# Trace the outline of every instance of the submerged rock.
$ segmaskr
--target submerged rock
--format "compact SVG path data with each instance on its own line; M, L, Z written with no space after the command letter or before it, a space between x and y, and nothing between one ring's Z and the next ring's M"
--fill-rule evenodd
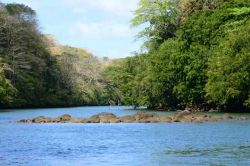
M222 116L224 120L234 119L233 118L232 116L228 114L225 114Z
M32 119L20 120L16 122L25 123L161 123L182 122L189 123L194 122L192 123L212 122L216 122L220 120L229 120L234 118L230 114L225 114L221 116L213 116L208 114L202 113L195 113L195 114L188 111L182 111L173 114L169 116L164 116L155 114L151 114L140 112L137 113L133 115L129 115L120 117L118 117L112 113L104 112L94 115L88 118L74 118L67 114L60 116L56 118L52 118L41 116ZM243 119L247 119L245 118L240 118Z
M241 117L237 120L241 120L244 121L249 119L246 117Z

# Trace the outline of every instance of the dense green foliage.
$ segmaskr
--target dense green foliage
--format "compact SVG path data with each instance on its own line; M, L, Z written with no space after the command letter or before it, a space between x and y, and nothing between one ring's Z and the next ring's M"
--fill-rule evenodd
M138 53L133 57L109 61L97 58L85 50L57 44L51 36L42 35L37 28L35 11L25 5L15 4L0 5L0 107L34 107L57 106L92 105L116 104L120 101L126 105L143 106L154 108L181 108L190 107L206 110L212 108L218 108L226 110L241 110L250 108L250 2L246 0L156 0L140 0L139 6L132 21L132 26L142 26L146 28L137 36L145 40L143 53Z
M132 105L143 105L151 107L159 107L163 108L176 107L190 107L208 109L212 107L229 110L245 109L250 108L250 33L250 2L247 0L188 0L180 1L176 0L170 1L161 0L149 1L141 0L139 8L135 13L135 17L132 21L132 25L136 26L145 23L146 29L140 33L139 37L146 37L145 45L147 46L147 52L134 57L121 60L120 65L117 66L116 62L107 69L113 71L110 76L119 88L124 103Z
M39 107L62 106L87 105L104 104L108 104L117 98L112 91L114 90L112 82L108 81L103 73L104 62L84 50L67 46L60 46L40 33L37 27L35 11L27 6L19 4L0 4L0 107Z

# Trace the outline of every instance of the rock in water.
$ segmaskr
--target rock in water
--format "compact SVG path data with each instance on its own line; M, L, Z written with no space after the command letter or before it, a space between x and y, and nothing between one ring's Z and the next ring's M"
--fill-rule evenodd
M96 116L100 118L103 117L107 117L116 118L116 115L112 113L106 112L101 112L103 113L99 113L94 116Z
M232 115L226 114L222 115L224 116L214 116L202 113L196 113L194 114L190 112L186 111L182 111L169 116L162 116L155 114L149 114L141 112L137 113L133 115L129 115L121 117L118 117L112 113L105 112L94 115L88 118L73 118L69 115L67 114L60 116L56 118L50 118L42 116L32 119L22 120L16 122L27 123L157 123L184 122L200 122L198 123L207 122L215 122L221 120L226 120L233 119Z
M136 120L134 116L130 115L125 116L121 117L120 118L121 122L126 123L132 123L136 121L134 120Z
M246 117L241 117L238 119L244 121L247 120L249 119Z
M32 123L49 123L51 119L47 117L41 116L38 117L33 119L32 118Z
M225 114L221 117L225 120L233 119L233 117L229 114Z
M59 117L60 121L65 122L66 121L70 121L71 119L71 115L67 114L65 114Z

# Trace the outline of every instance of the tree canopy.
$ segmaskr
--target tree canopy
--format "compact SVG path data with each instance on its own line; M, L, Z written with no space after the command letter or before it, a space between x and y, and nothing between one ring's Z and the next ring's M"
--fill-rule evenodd
M249 66L250 62L249 59L250 45L249 41L250 2L246 0L191 0L177 1L157 0L153 1L141 0L138 8L135 12L135 17L132 21L133 26L144 24L145 28L139 35L139 37L146 37L145 45L149 46L146 54L140 55L130 58L124 59L116 73L111 75L122 93L124 102L129 98L130 104L135 105L143 105L156 108L180 108L191 107L204 110L215 108L234 111L239 110L249 109L249 89L250 83L249 79L250 71ZM122 69L122 78L128 79L117 79L120 75ZM168 28L171 26L175 28Z
M135 15L131 22L131 26L141 26L145 28L137 36L144 39L144 45L147 51L131 57L109 61L107 58L100 59L83 49L60 45L54 41L53 37L40 34L36 20L36 12L27 6L19 4L0 4L0 107L35 107L56 106L99 105L122 103L126 105L145 106L152 108L176 109L180 108L191 107L195 110L208 110L212 108L234 111L239 110L250 110L250 2L246 0L146 0L140 0L138 8L134 13Z
M36 20L36 12L28 6L21 4L2 4L0 7L0 107L46 107L65 106L86 105L109 104L118 100L115 95L112 96L114 88L112 82L105 77L103 71L105 65L103 61L85 50L68 46L63 46L57 43L51 38L40 33Z

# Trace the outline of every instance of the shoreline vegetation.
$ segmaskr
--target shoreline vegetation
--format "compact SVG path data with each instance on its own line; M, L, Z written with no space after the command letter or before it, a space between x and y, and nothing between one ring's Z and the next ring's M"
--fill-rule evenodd
M95 105L124 105L145 106L149 109L166 110L187 110L193 112L211 112L216 109L225 112L250 112L250 2L246 0L174 0L170 1L160 0L139 0L138 9L134 11L134 17L131 21L132 26L146 26L138 35L144 42L141 51L135 53L132 57L116 59L99 58L86 50L69 46L61 45L50 35L45 35L40 32L35 10L23 4L5 4L0 2L0 108L51 108Z
M243 116L237 118L229 114L218 115L214 115L203 113L192 113L188 111L181 111L168 116L139 112L133 115L128 115L120 117L119 117L112 113L106 112L99 113L88 118L74 118L72 117L68 114L63 115L56 118L52 118L41 116L31 119L27 119L19 120L16 122L21 123L171 123L178 122L193 123L214 122L232 120L242 120L240 121L248 120L248 118Z

